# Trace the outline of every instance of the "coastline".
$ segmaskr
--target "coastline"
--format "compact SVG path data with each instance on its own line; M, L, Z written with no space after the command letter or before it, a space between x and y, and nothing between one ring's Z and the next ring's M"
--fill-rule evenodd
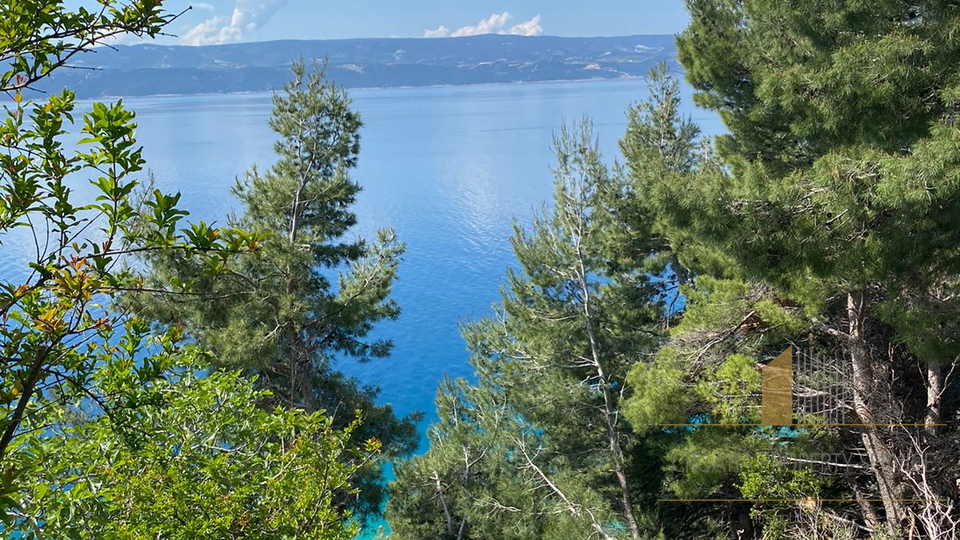
M379 86L344 87L351 92L357 91L362 92L385 90L434 89L470 87L501 86L534 85L551 85L577 83L593 83L642 80L646 77L629 75L615 78L598 77L582 79L560 79L537 81L490 82L478 83L417 85ZM239 96L248 95L271 94L280 89L268 89L266 90L183 93L171 93L127 95L105 95L94 97L77 98L76 103L94 102L107 99L135 99L196 97L211 96Z

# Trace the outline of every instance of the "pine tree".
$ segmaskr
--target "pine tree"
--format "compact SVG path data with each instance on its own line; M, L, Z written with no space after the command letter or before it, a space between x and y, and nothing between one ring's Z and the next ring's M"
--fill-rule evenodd
M259 386L272 392L271 404L312 411L325 410L341 429L352 423L355 409L364 411L361 426L351 432L357 441L379 438L387 457L401 456L416 448L415 416L398 420L389 405L375 404L377 389L344 376L335 367L340 358L364 362L389 356L390 341L368 339L377 322L397 318L400 308L389 295L404 248L389 229L380 231L376 242L346 239L357 218L350 208L361 188L348 174L358 163L361 121L345 91L325 78L321 67L307 71L302 61L293 64L293 79L274 98L274 112L269 124L277 137L274 147L279 160L266 172L253 167L234 189L245 210L230 222L266 237L253 256L235 256L216 268L216 279L209 279L194 287L199 295L177 301L140 296L129 301L147 316L163 324L182 327L211 353L215 368L239 369L256 376ZM361 489L356 509L360 515L378 514L385 495L379 464L370 464L360 477ZM154 281L178 283L192 278L201 268L197 259L178 257L150 258Z
M958 7L944 2L865 2L838 0L796 3L728 0L690 0L691 25L678 39L680 57L700 104L719 112L729 131L715 145L723 166L702 170L679 189L652 190L655 207L662 209L671 226L724 254L735 268L724 272L769 287L773 302L802 314L812 334L841 351L850 369L858 437L868 459L869 477L854 478L847 486L883 502L861 506L859 519L869 527L936 537L948 533L956 513L935 501L948 498L955 488L931 478L948 475L944 459L956 436L955 427L936 425L958 408L945 375L959 354L957 285L960 266L958 210L960 132L955 124L960 82L955 68L960 52L957 42ZM924 434L892 425L925 423ZM929 448L919 464L905 466L917 458L917 445ZM698 274L717 272L693 266ZM926 503L908 503L903 499L924 499Z
M635 499L640 491L632 474L637 445L622 417L627 370L657 345L663 309L662 282L653 279L641 263L649 250L629 254L614 239L622 234L632 235L616 211L628 195L621 175L612 175L601 160L589 121L574 130L564 129L554 141L557 158L555 205L535 220L529 232L518 226L512 244L521 270L509 269L502 302L493 317L467 325L463 330L480 383L472 388L461 382L445 387L437 401L443 416L433 429L431 451L398 468L397 501L390 504L390 515L400 538L426 538L444 533L444 503L449 509L447 533L453 539L458 525L467 522L465 538L487 538L490 531L525 531L523 538L618 537L640 538L643 525ZM476 479L463 467L464 455L478 458ZM430 489L431 475L437 475L437 488ZM523 490L533 490L537 495L532 502ZM499 421L495 428L488 427L492 417ZM515 513L501 507L519 508Z

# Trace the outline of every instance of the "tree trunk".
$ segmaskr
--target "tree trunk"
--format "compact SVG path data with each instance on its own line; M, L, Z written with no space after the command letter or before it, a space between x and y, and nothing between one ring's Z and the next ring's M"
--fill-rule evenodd
M28 404L36 391L36 387L49 351L52 349L52 345L43 345L34 357L21 389L21 394L12 415L7 421L7 425L0 439L0 464L7 455L7 451L21 424Z
M592 303L586 260L582 243L585 236L585 210L579 205L572 211L577 220L575 227L576 238L575 245L577 260L575 274L580 288L584 326L589 342L592 364L602 392L604 421L606 427L609 451L614 473L619 485L624 518L627 523L632 538L640 538L641 534L634 512L632 496L627 475L624 466L624 456L620 445L619 412L616 397L611 395L609 379L601 360L600 345L597 338L595 322L593 318ZM582 182L577 185L577 201L584 201L584 186Z
M899 489L897 460L893 452L881 436L875 413L877 405L875 395L876 386L875 372L866 338L865 329L866 308L867 298L864 292L848 293L848 303L847 310L850 342L849 347L852 367L854 408L861 424L861 437L871 465L873 475L877 482L886 516L886 526L889 532L893 534L906 516L906 510Z
M925 421L925 431L930 436L936 436L937 432L937 426L941 421L941 397L944 385L942 368L938 359L927 363L927 409Z
M675 275L679 285L693 285L693 273L680 263L675 252L671 256L671 263L670 261L671 268Z
M445 518L445 524L448 537L453 535L453 520L444 496L444 489L439 475L437 471L433 471L432 477L435 481L438 497L441 503ZM465 520L462 520L460 529L462 533Z
M612 464L621 492L621 501L625 518L632 538L640 538L640 530L634 514L632 496L627 475L624 466L624 459L620 443L620 436L616 398L611 395L609 381L602 364L591 312L589 298L589 289L586 283L586 276L581 257L581 279L585 328L588 336L594 368L602 391L603 401L603 412Z
M299 232L299 224L302 211L301 210L301 199L303 191L306 186L306 180L301 180L294 194L294 198L292 204L289 224L290 228L288 235L288 239L291 244L295 243Z
M640 530L634 514L632 496L623 462L623 454L619 444L619 429L616 423L615 414L612 408L612 400L607 383L603 380L604 412L614 470L620 487L625 519L631 532L632 538L640 538ZM600 369L601 377L603 372Z
M881 525L881 521L872 502L868 501L869 497L862 491L856 483L856 478L850 477L846 479L852 487L858 503L863 514L864 521L867 527L872 530L878 529Z

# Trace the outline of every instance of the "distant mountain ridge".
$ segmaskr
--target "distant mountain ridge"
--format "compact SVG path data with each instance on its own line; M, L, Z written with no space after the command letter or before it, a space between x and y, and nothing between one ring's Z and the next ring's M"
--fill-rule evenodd
M328 76L348 88L451 85L613 79L643 76L657 62L677 63L673 36L660 35L578 38L542 36L532 37L492 34L457 38L380 38L298 41L292 40L194 47L145 44L101 49L80 56L72 65L84 69L62 70L38 87L53 92L67 86L77 92L79 98L265 91L280 88L289 77L289 63L298 58L329 58Z

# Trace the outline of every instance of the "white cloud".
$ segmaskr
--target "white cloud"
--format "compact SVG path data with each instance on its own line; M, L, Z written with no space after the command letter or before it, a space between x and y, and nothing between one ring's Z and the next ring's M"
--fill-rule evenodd
M455 37L470 36L493 33L501 30L512 16L507 12L500 14L494 14L489 17L478 22L476 26L466 26L459 29L452 33L450 37Z
M424 37L430 38L441 37L448 37L450 34L450 30L445 26L441 25L440 27L435 30L424 30Z
M537 36L543 33L543 29L540 24L541 16L537 15L530 20L520 24L511 27L507 33L514 35L531 36Z
M191 4L191 7L199 10L212 12L215 11L215 7L211 4L204 2L196 2Z
M287 0L236 0L233 12L229 18L220 16L212 17L202 22L185 32L180 41L188 45L198 45L221 44L240 41L257 29L267 23L274 13L287 4Z
M536 36L542 34L541 16L537 15L530 20L513 26L508 29L504 29L512 16L508 11L500 14L494 14L487 18L483 19L473 26L466 26L453 31L442 25L435 30L425 30L424 37L456 37L471 36L494 33L528 36Z

